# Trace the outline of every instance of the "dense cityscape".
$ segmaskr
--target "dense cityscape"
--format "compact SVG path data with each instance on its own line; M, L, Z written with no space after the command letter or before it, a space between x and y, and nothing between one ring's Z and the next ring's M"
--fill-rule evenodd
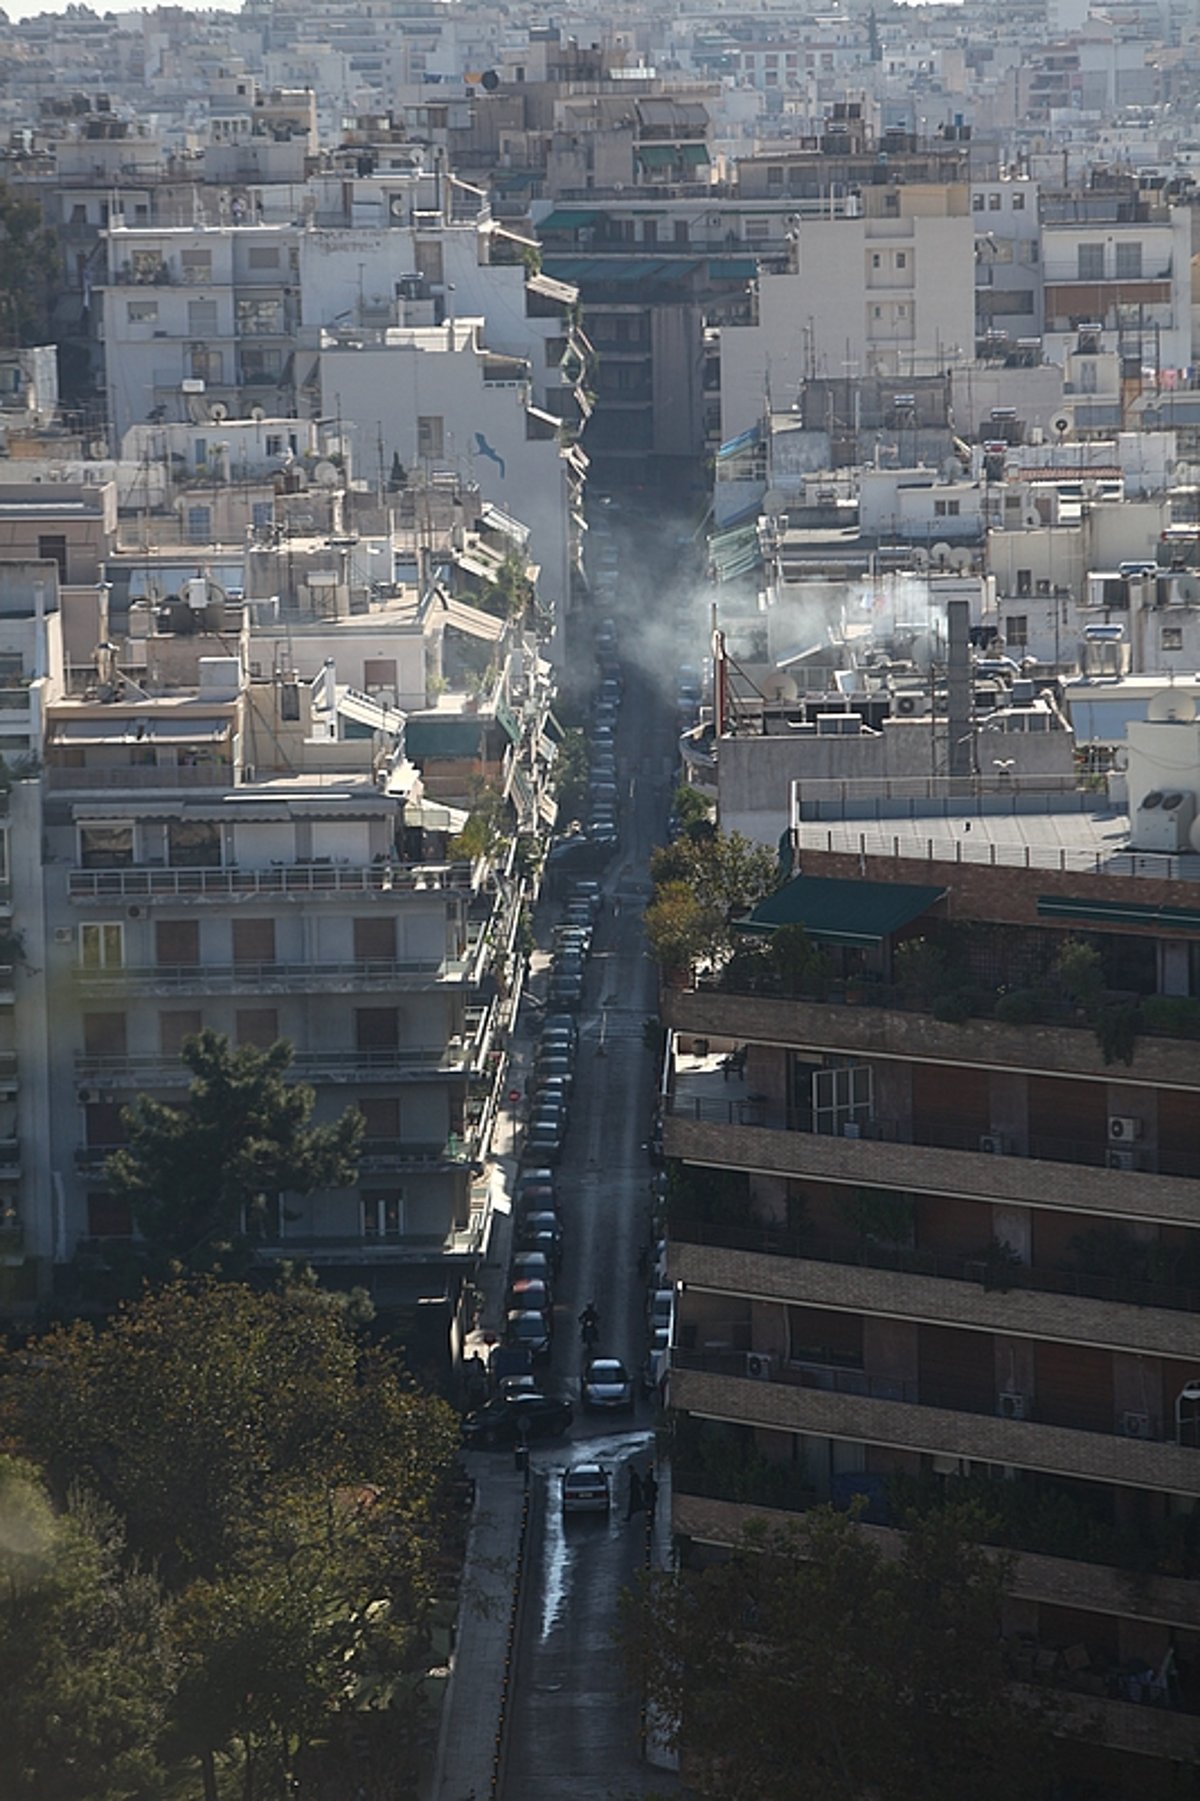
M832 1L830 6L433 0L245 0L241 7L0 16L0 1801L1193 1801L1200 1792L1200 375L1200 7L1195 0Z

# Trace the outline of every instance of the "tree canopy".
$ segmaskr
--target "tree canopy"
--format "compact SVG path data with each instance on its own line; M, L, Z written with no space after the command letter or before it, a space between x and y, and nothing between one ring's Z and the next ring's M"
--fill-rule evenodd
M360 1337L342 1300L302 1281L259 1295L240 1284L206 1280L172 1283L121 1309L101 1333L84 1324L56 1329L0 1365L0 1439L39 1467L59 1508L76 1501L120 1522L130 1554L162 1577L171 1679L162 1741L172 1754L201 1758L211 1798L219 1760L236 1760L246 1801L279 1793L281 1781L337 1741L343 1723L370 1706L386 1712L385 1729L405 1742L420 1733L420 1701L412 1678L427 1665L426 1639L457 1439L453 1415L443 1403L414 1389L391 1352ZM154 1720L147 1719L140 1743L154 1749ZM61 1793L48 1787L28 1790L35 1801Z
M52 293L58 269L55 236L44 227L38 202L13 190L6 182L0 180L0 343L22 346L48 342L50 331L49 317Z
M977 1801L1039 1801L1053 1792L1049 1737L1044 1717L1012 1697L999 1632L1000 1604L1007 1565L975 1544L964 1521L947 1512L915 1525L892 1560L847 1516L822 1509L791 1530L749 1532L728 1561L697 1571L651 1573L623 1611L622 1637L627 1669L687 1760L688 1775L700 1795L720 1801L864 1801L959 1801L967 1793Z
M265 1049L248 1046L233 1048L225 1036L206 1030L184 1041L181 1058L194 1075L184 1104L176 1107L143 1095L124 1114L129 1143L107 1160L106 1174L114 1196L127 1202L153 1257L177 1260L188 1269L205 1269L263 1234L270 1206L284 1193L303 1195L325 1186L344 1186L354 1181L364 1121L355 1109L329 1125L310 1125L315 1100L312 1088L284 1080L293 1058L292 1047L283 1040Z
M721 833L706 819L696 819L672 843L653 852L651 870L655 893L645 915L645 927L653 953L666 973L687 970L702 962L719 967L733 951L732 925L779 884L777 856L738 833Z

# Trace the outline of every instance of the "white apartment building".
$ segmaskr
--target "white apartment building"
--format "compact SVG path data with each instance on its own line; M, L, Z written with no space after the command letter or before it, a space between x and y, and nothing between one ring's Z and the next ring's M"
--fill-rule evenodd
M777 408L786 405L805 376L906 375L937 372L972 356L974 341L974 224L966 185L898 186L865 190L862 202L832 217L796 218L794 266L785 273L759 275L757 315L751 323L722 326L720 343L722 438L729 441L761 418L765 396Z
M1023 175L999 180L972 183L971 202L975 234L976 325L980 338L992 332L1016 339L1041 336L1043 321L1040 203L1039 185Z
M1081 326L1099 327L1097 351L1114 352L1125 361L1160 372L1187 369L1193 361L1191 296L1192 216L1189 207L1165 206L1127 195L1093 195L1089 190L1074 205L1068 198L1043 215L1042 238L1046 355L1061 363L1077 345Z

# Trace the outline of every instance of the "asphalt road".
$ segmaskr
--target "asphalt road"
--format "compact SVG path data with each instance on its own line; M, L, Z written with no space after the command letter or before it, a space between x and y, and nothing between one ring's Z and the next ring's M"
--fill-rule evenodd
M645 1355L647 1278L638 1271L639 1252L649 1239L651 1167L646 1150L658 1072L644 1038L644 1022L656 1012L656 981L640 928L651 847L663 841L675 760L673 703L660 666L651 674L626 661L624 697L616 737L622 796L620 851L606 877L607 898L588 966L574 1100L559 1180L566 1231L564 1268L558 1286L551 1384L578 1397L581 1356L577 1316L590 1299L600 1312L599 1352L620 1356L636 1374ZM644 1468L653 1455L654 1411L640 1398L634 1419L597 1419L579 1412L570 1437L534 1451L534 1554L523 1613L504 1791L507 1801L615 1801L676 1792L675 1778L649 1766L641 1755L639 1704L626 1688L613 1641L620 1592L645 1563L646 1535L641 1515L625 1523L629 1463ZM598 1460L612 1471L614 1504L610 1518L562 1517L558 1485L565 1466ZM539 942L546 943L554 913L548 907L539 921Z

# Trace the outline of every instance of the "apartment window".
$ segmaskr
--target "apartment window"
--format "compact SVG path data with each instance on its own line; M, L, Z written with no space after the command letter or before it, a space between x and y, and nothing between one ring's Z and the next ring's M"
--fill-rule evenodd
M881 320L883 316L883 310L881 305L875 305L872 310L874 319L877 320Z
M281 299L271 298L262 299L251 298L237 300L237 331L242 335L277 335L283 331L283 307Z
M86 923L79 928L79 967L85 970L110 970L124 968L124 927L120 922Z
M788 1312L789 1342L789 1361L860 1370L864 1367L863 1338L863 1320L861 1315L803 1307L789 1307Z
M156 300L137 299L127 302L126 308L127 324L155 324L158 318L158 304Z
M105 821L86 824L80 827L80 866L85 869L114 869L132 866L134 859L133 824Z
M159 1016L159 1030L160 1054L166 1058L177 1058L181 1056L185 1040L198 1035L203 1027L202 1012L198 1009L164 1010Z
M208 384L218 384L223 380L224 360L222 351L209 349L205 344L194 344L189 347L188 357L191 379L204 381ZM215 320L211 330L216 331Z
M354 1013L356 1050L369 1056L373 1052L389 1052L398 1049L400 1040L398 1011L394 1008L357 1008Z
M766 219L748 219L745 224L744 234L746 242L757 241L764 241L770 236L770 221Z
M1161 628L1160 647L1162 651L1183 651L1183 627L1174 625L1165 625Z
M689 241L689 228L687 220L675 220L674 225L674 240L677 245L687 245Z
M259 919L252 918L234 919L232 926L232 955L234 964L273 964L276 959L276 921L268 917Z
M364 689L369 693L388 692L394 695L397 689L397 665L395 659L364 659L363 672Z
M395 919L390 914L362 916L353 920L353 956L355 962L392 962L395 958Z
M907 268L907 253L902 251L896 252L896 266L899 271Z
M67 580L67 540L65 534L39 534L37 541L37 556L39 561L52 561L57 565L60 582L65 584Z
M444 455L444 420L442 416L417 416L417 456L423 459L441 459Z
M238 1009L235 1014L235 1032L238 1045L266 1049L274 1045L279 1038L278 1010L271 1008Z
M168 864L174 868L215 868L221 866L221 827L216 821L169 821L167 827Z
M251 246L248 255L248 267L253 270L265 271L277 269L279 264L279 257L278 246Z
M191 919L181 920L162 919L155 922L155 964L160 968L196 968L200 962L199 922Z
M248 384L269 384L279 382L283 368L282 353L278 348L246 345L240 348L240 364L243 381Z
M1033 592L1033 574L1031 569L1025 568L1018 568L1016 572L1016 592L1018 597L1029 597Z
M1143 244L1139 241L1118 241L1115 250L1115 272L1118 279L1141 279L1143 271Z
M200 337L206 334L215 333L218 329L218 302L214 299L188 300L187 307L187 328L190 336Z
M1077 246L1077 275L1079 280L1104 280L1104 245L1100 243L1082 243Z
M394 1189L386 1191L363 1191L361 1198L363 1236L368 1239L398 1239L404 1234L404 1201L403 1190Z
M1005 635L1008 646L1014 648L1026 648L1028 644L1028 617L1024 615L1008 617L1005 622Z
M846 1128L861 1127L870 1121L872 1114L872 1069L864 1064L817 1069L812 1075L812 1102L813 1128L818 1134L843 1135Z
M194 544L207 544L212 542L212 520L211 507L204 505L190 505L187 510L187 541Z
M981 193L976 193L973 197L973 211L981 212L985 210L985 196Z
M96 1013L84 1013L82 1018L84 1055L88 1058L124 1058L127 1054L127 1022L124 1012L100 1012Z
M298 722L300 718L300 696L298 683L286 680L279 689L280 718L282 722Z
M417 273L423 277L432 285L442 285L444 281L444 270L443 247L439 239L418 240L415 246L415 260Z
M1002 204L1002 197L1000 193L996 192L988 195L988 210L994 212L1000 212Z
M934 513L936 517L958 516L960 512L960 502L956 500L934 500Z
M181 269L185 282L208 282L212 275L212 253L209 249L186 248L181 251Z
M111 1101L90 1101L85 1104L84 1111L85 1142L89 1148L109 1150L127 1142L127 1134L123 1119L124 1103Z
M1011 206L1013 211L1021 211L1025 209L1025 194L1018 192L1012 195L1011 200Z
M782 165L769 165L767 169L767 182L768 188L781 190L784 185L784 169Z
M871 258L872 268L876 270L881 269L882 259L880 252L873 252Z
M360 1097L356 1104L364 1120L364 1135L367 1139L382 1140L398 1140L401 1134L400 1100L396 1097Z

